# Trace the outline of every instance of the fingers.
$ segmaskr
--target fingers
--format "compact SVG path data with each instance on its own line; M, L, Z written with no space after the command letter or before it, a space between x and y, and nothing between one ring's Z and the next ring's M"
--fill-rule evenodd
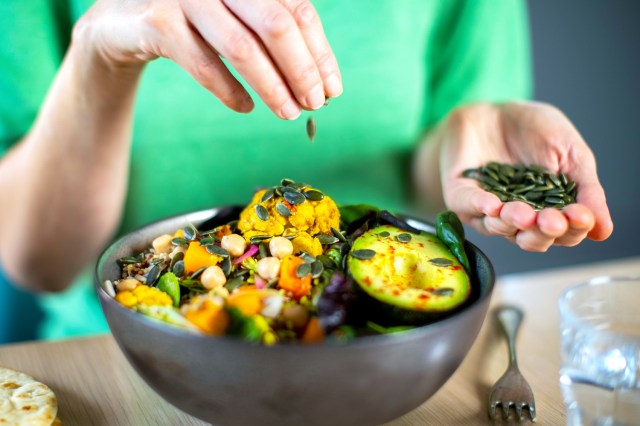
M497 235L509 238L513 237L520 231L531 229L536 223L536 212L528 205L522 202L508 202L501 209L499 217L484 217L484 227L490 234Z
M325 99L324 88L318 68L304 40L295 20L289 11L275 0L266 1L244 0L224 0L224 4L245 24L256 33L301 106L310 109L317 109L323 106Z
M286 119L295 119L301 114L301 108L291 94L287 85L277 71L267 53L259 42L254 34L238 21L223 4L217 1L183 1L183 9L189 20L197 29L203 38L231 63L231 64L257 93L269 108L280 117Z
M450 186L447 190L445 196L448 208L457 213L461 220L465 222L470 223L472 219L486 216L497 217L500 213L502 207L502 203L497 196L481 189L474 183L467 183L457 178ZM483 230L477 229L481 232Z
M172 34L168 41L170 58L192 75L195 80L220 100L225 105L236 112L247 113L253 109L254 104L250 96L242 86L232 75L217 55L202 39L199 35L186 26L181 26L177 34Z
M577 201L582 205L586 206L593 214L594 223L587 236L591 239L597 241L601 241L607 239L611 234L613 230L613 224L607 204L605 194L603 189L599 182L595 181L588 181L586 182L580 182L579 185Z
M311 3L305 0L289 0L284 2L284 6L288 9L295 19L310 52L317 66L324 85L325 94L329 97L338 97L343 91L341 75L336 58L325 35L320 19Z
M300 115L302 108L317 109L323 106L327 96L336 97L342 92L341 78L336 59L324 34L320 20L309 0L181 0L181 4L188 19L205 41L231 64L268 106L281 118L294 119Z
M535 252L546 252L552 245L565 246L575 246L584 240L594 225L594 216L590 209L580 204L571 204L562 210L547 208L537 212L527 204L518 201L505 203L501 208L498 216L491 216L479 214L470 218L466 222L483 234L501 236L514 243L524 250Z

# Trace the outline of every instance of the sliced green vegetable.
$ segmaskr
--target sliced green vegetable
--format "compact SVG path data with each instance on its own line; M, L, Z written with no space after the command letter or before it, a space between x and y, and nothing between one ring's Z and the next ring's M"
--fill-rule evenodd
M260 342L262 337L262 331L259 326L255 322L253 318L246 316L236 307L232 307L227 309L230 319L230 323L226 335L235 336L250 342Z
M180 296L180 286L179 281L176 275L171 272L167 272L161 276L158 282L157 288L162 291L168 294L171 298L175 307L179 306Z

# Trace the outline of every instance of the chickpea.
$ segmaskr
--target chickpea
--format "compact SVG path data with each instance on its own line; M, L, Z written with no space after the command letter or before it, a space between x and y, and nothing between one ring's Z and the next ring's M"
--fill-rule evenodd
M269 247L272 256L282 259L284 257L293 253L293 245L291 241L287 238L277 236L279 237L274 237L270 240Z
M172 259L174 258L176 254L180 252L184 254L185 252L186 254L186 247L182 246L176 246L171 252L169 255L169 258Z
M282 316L286 321L290 321L293 327L299 329L305 326L309 318L308 311L302 306L297 304L285 306L282 312Z
M167 253L172 251L172 244L171 242L173 238L171 235L165 234L158 237L153 240L152 245L156 253Z
M226 277L224 273L220 267L216 265L205 268L201 276L201 280L202 284L206 289L211 290L215 289L222 286L227 282Z
M116 283L116 287L118 292L125 291L130 291L136 288L140 283L139 281L134 278L127 278L125 279L120 280Z
M275 257L266 257L258 261L257 266L257 271L260 276L264 279L268 281L273 279L277 277L280 269L280 260Z
M231 234L222 237L221 243L221 247L227 251L230 255L234 257L238 257L242 255L245 251L246 246L246 242L244 238L237 234Z

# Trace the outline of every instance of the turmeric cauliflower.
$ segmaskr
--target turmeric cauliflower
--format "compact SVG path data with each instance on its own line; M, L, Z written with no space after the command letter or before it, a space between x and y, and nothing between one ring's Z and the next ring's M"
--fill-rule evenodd
M276 193L269 197L271 193L265 197L268 191L273 191L273 188L258 191L250 202L241 213L239 219L238 228L248 242L255 235L286 236L297 236L293 240L294 252L304 251L314 256L322 254L322 246L320 242L315 236L319 234L332 234L331 228L339 229L340 216L338 208L332 199L309 187L303 187L299 189L283 189L290 192L288 197L283 196ZM321 195L314 197L304 197L306 192L312 192Z

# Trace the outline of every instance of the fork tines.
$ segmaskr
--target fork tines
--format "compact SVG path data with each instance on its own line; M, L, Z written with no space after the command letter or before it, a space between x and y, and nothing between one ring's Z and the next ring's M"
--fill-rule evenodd
M510 416L510 408L513 407L516 413L518 421L524 420L523 411L525 409L529 410L529 415L532 421L535 421L536 416L535 403L529 404L525 402L504 401L491 401L489 408L489 414L491 419L496 419L497 411L497 406L501 406L502 408L503 419L508 419Z

